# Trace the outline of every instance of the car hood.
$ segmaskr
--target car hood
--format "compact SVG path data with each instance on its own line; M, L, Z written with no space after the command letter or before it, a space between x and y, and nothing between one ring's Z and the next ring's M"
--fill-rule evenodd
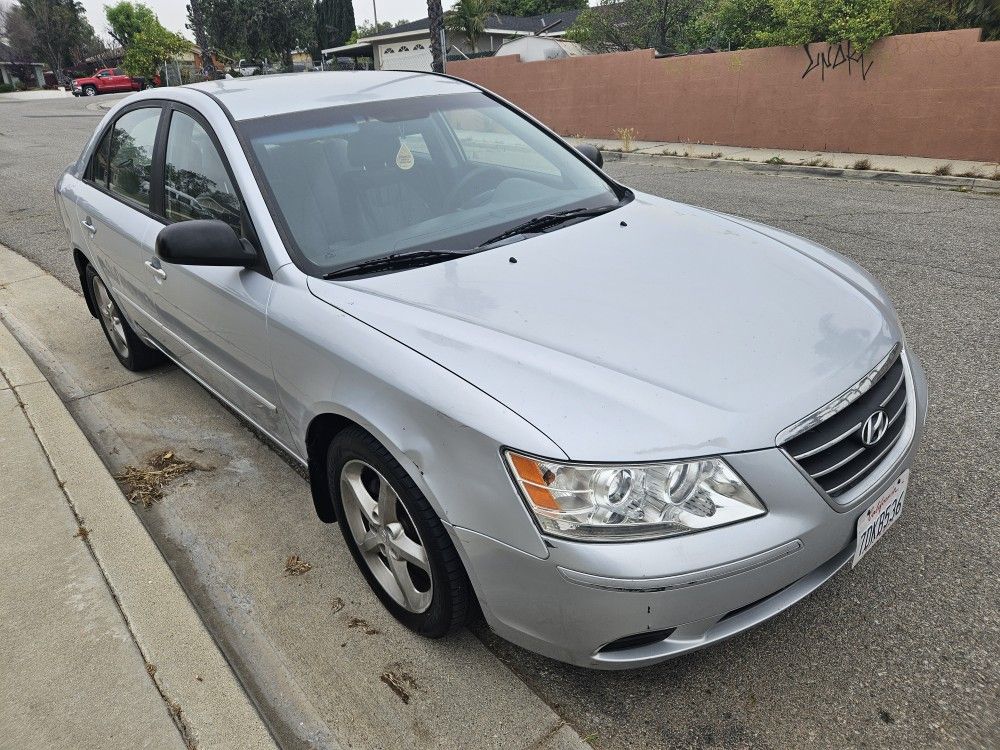
M315 295L449 369L530 421L575 461L645 461L758 449L773 446L778 432L833 398L869 371L901 337L892 308L877 285L859 269L833 253L776 230L651 196L638 195L630 204L608 214L455 261L353 281L308 280Z

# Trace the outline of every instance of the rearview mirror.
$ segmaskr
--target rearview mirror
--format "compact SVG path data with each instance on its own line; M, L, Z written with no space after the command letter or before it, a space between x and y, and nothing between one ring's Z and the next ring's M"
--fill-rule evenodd
M174 223L164 227L157 236L155 246L156 255L167 263L208 266L236 266L247 267L255 265L257 258L257 253L249 244L240 238L229 224L220 220L191 220Z
M582 155L593 163L598 167L603 167L603 157L601 152L594 144L581 144L575 147Z

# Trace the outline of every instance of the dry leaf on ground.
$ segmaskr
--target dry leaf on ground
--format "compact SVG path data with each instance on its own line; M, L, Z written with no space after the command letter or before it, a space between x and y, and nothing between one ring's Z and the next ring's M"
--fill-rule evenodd
M124 484L128 501L133 504L142 504L145 509L163 498L163 489L169 482L198 468L194 463L177 458L172 450L151 458L144 467L128 466L115 478Z

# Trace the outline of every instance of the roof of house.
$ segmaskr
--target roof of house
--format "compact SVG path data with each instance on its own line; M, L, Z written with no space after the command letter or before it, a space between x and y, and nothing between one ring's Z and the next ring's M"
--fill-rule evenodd
M485 25L487 34L493 31L518 34L533 34L558 21L562 22L546 33L553 34L562 34L574 23L581 10L569 10L554 13L525 17L491 14L487 17ZM368 41L387 38L417 32L427 32L429 28L429 18L424 18L412 22L408 22L359 40Z

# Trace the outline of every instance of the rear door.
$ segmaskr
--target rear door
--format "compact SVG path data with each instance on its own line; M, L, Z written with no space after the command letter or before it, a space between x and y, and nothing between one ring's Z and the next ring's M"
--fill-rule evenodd
M119 91L119 92L132 90L132 81L130 76L126 75L125 71L121 68L116 68L112 70L111 82L115 91Z
M147 281L160 323L168 336L168 344L186 368L278 439L287 443L287 428L277 409L278 400L266 342L267 307L273 283L265 261L260 268L194 266L167 263L155 256L152 243L148 250L151 269ZM167 223L197 219L216 219L226 222L247 241L256 244L253 229L228 164L208 124L195 110L173 103L164 124L162 215Z
M146 253L163 223L151 210L151 190L155 141L163 109L158 103L144 104L126 110L107 128L87 168L76 198L77 218L81 225L89 256L126 317L139 329L149 332L155 316L148 294L147 272L144 266Z

